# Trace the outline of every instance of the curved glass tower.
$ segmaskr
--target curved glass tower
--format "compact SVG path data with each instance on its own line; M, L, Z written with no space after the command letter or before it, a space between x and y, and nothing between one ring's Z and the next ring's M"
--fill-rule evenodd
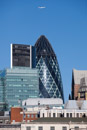
M35 44L36 50L36 66L39 70L39 96L42 98L62 98L64 102L63 88L62 83L61 76L60 72L59 67L56 56L51 45L48 40L43 34L41 37L40 35L40 37Z

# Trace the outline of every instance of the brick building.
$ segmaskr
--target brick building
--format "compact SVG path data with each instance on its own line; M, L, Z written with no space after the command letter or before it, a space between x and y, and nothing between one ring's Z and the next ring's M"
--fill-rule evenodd
M20 107L12 107L11 110L11 123L15 123L28 122L35 120L38 118L38 112L36 111L25 111Z

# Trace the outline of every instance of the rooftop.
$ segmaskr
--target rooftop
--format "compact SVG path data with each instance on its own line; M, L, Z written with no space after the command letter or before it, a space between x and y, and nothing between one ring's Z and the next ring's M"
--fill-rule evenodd
M65 105L65 109L78 109L78 106L76 100L68 100Z
M35 106L40 105L63 105L63 100L60 98L30 98L26 100L23 100L22 103L23 107L24 106L26 102L26 106L33 106L37 105Z
M50 122L55 123L69 123L69 122L73 123L77 122L78 123L82 122L81 123L85 122L83 123L87 123L87 118L40 118L38 119L33 121L33 122L38 123L52 123Z

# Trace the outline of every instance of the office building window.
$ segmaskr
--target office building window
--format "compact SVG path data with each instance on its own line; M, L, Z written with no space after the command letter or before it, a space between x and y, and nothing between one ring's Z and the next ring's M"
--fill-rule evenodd
M49 128L51 129L49 130L55 130L55 127L53 126Z
M55 117L55 113L53 113L53 117Z
M72 113L70 113L70 117L72 117Z
M62 130L67 130L67 127L62 127Z
M44 114L43 112L43 116L44 118Z
M77 117L79 117L79 113L77 113Z
M29 119L30 115L30 114L28 114L27 116Z
M34 118L34 115L32 113L31 118Z
M79 130L79 127L77 126L76 125L75 130Z
M37 118L37 115L35 115L35 118Z
M69 117L69 113L67 113L67 117Z
M38 130L43 130L43 128L44 127L40 126L39 125Z
M25 130L31 130L31 127L29 126L25 128L27 129Z

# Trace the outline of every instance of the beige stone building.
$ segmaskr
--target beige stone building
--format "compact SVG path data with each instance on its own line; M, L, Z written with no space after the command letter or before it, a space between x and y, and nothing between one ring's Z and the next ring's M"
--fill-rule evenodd
M21 124L21 130L87 130L87 118L78 118L80 119L76 118L41 118L37 120L26 124Z
M87 70L79 70L73 69L72 74L72 99L75 100L87 100Z

